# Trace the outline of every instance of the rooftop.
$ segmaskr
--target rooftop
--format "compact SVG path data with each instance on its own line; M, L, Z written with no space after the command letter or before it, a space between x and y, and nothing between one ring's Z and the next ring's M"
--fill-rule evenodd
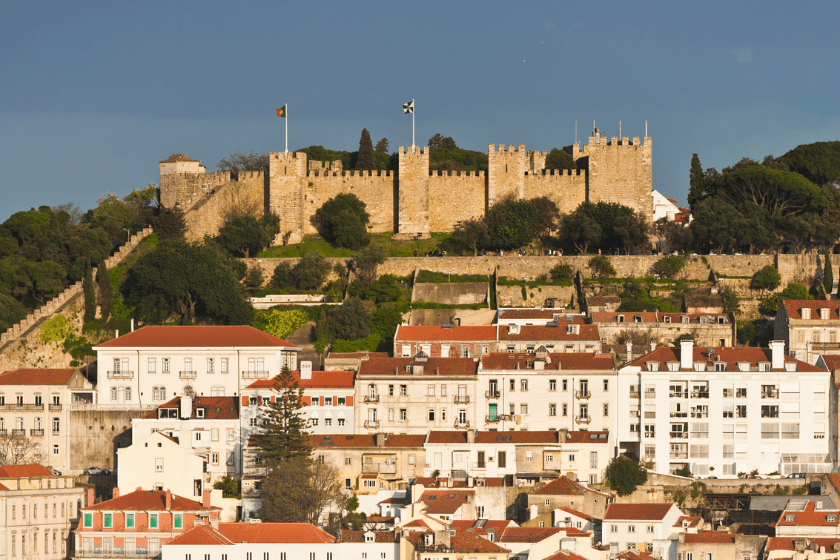
M475 444L495 444L499 443L522 444L557 444L559 440L559 432L553 431L521 431L517 432L511 431L506 432L494 431L475 431ZM467 433L463 431L451 431L433 430L429 432L427 444L467 444Z
M589 443L590 444L607 444L609 441L609 431L568 431L565 443L570 444L572 443L577 444Z
M97 510L102 511L166 511L166 491L150 490L137 490L118 497L82 508L85 511ZM171 499L171 511L203 511L220 510L221 508L213 506L207 507L196 501L172 494Z
M496 341L496 326L458 326L450 327L434 326L400 325L395 338L395 343L406 342L435 342L454 341L467 342Z
M74 373L79 370L75 368L52 369L30 368L23 368L4 372L0 376L0 385L66 385Z
M561 476L556 479L548 483L531 493L533 495L552 495L556 496L563 495L581 495L587 492L593 492L605 496L609 495L590 488L588 488L579 483L572 480L565 476Z
M208 525L198 525L169 541L168 545L209 545L243 543L327 544L336 542L336 538L324 531L310 524L304 523L250 523L239 522L235 523L220 523L217 530Z
M810 309L811 320L820 320L819 309L825 308L829 309L829 319L834 320L840 319L840 300L784 300L782 304L791 320L803 320L801 309Z
M692 363L703 362L707 364L707 369L715 370L714 364L726 363L728 372L738 371L738 363L746 363L752 371L756 371L759 363L771 363L771 352L770 348L748 347L713 347L714 354L710 357L705 354L706 347L693 347ZM681 348L663 346L631 362L628 366L637 366L645 369L648 362L659 363L659 371L668 371L667 363L672 362L680 362ZM785 363L795 363L798 372L820 372L825 370L788 356L784 356ZM775 371L786 371L783 369L776 369Z
M674 505L673 503L647 503L643 504L629 503L612 503L608 507L604 517L604 521L620 520L635 521L662 521Z
M305 389L332 388L353 389L355 372L353 371L327 371L313 370L311 373L311 379L300 379L300 371L291 371L293 381L298 383L299 387ZM248 389L272 389L276 386L282 386L281 376L279 375L271 379L264 379L256 381L246 387Z
M816 508L816 502L794 499L790 499L788 506L781 514L776 526L827 526L836 527L840 526L840 512L836 509L825 510Z
M239 414L238 401L237 397L193 397L190 419L218 420L233 419L239 419ZM180 411L182 397L176 397L161 405L155 410L143 416L143 419L155 419L159 418L158 410L163 409L176 409ZM197 416L197 410L200 408L204 410L204 416L201 417Z
M160 163L164 163L185 162L199 162L199 160L195 160L190 158L183 154L175 154L166 159L159 162Z
M33 464L27 465L6 465L0 466L0 478L24 478L47 477L56 476L50 471L41 465Z
M481 366L483 370L515 370L534 369L535 362L543 362L543 369L551 371L576 370L605 370L616 371L612 356L606 354L584 353L549 353L544 357L539 357L534 353L490 353L481 357Z
M411 357L401 358L372 359L361 362L358 377L373 375L419 375L430 376L435 375L458 376L469 376L476 375L478 363L471 358L428 358L423 361L418 361ZM422 366L422 373L411 373L419 370L414 366Z
M418 500L426 505L426 513L432 515L449 515L453 514L463 505L472 501L475 496L474 490L452 489L448 489L436 490L425 490Z
M362 543L365 542L365 535L369 533L374 535L375 542L380 543L382 542L391 543L395 542L395 535L394 531L365 531L341 530L340 542Z
M507 554L508 550L475 533L467 531L456 531L455 535L449 537L450 544L448 550L452 553L492 553ZM404 537L415 546L422 545L425 533L421 532L414 532Z
M628 323L661 323L682 324L684 316L688 323L695 324L700 323L702 318L706 318L710 324L717 323L721 319L727 324L729 324L729 319L727 313L674 313L652 312L592 312L592 319L593 323L615 323L619 322ZM623 317L623 321L619 321L619 316Z
M583 315L567 313L560 309L502 309L499 313L499 321L505 320L522 319L520 320L534 319L552 321L556 315L560 320L560 322L567 324L585 324L585 318ZM568 321L566 317L571 317L573 321Z
M697 533L686 533L683 538L685 543L703 543L726 544L731 544L735 542L735 538L737 535L726 532L716 531L700 531Z
M146 326L98 345L93 349L130 348L231 348L244 347L263 348L267 347L284 348L297 348L299 347L250 326Z
M518 329L512 329L505 325L499 325L498 341L600 341L598 326L591 324L582 324L572 323L579 327L579 333L570 333L566 327L567 325L561 321L557 327L553 327L533 325L524 325L518 326Z

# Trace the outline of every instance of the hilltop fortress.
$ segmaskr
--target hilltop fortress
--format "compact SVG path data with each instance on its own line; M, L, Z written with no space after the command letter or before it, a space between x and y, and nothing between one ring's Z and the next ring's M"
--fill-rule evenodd
M546 152L526 151L524 146L488 145L489 171L457 172L430 171L428 147L398 148L398 171L348 171L342 169L340 161L326 163L308 160L306 153L270 153L269 172L243 172L233 179L228 172L207 173L201 163L179 153L160 163L161 204L166 207L180 206L186 214L189 239L200 239L206 234L215 235L223 224L226 207L235 204L249 205L256 214L272 212L280 217L281 232L275 242L299 242L305 234L316 233L315 211L339 193L353 193L368 206L371 232L394 232L397 238L427 237L430 232L451 231L461 221L482 216L486 209L508 194L525 200L545 196L555 202L562 213L572 212L581 202L615 202L631 207L651 220L652 214L651 138L605 138L596 128L586 144L572 146L572 157L579 162L580 170L545 170Z

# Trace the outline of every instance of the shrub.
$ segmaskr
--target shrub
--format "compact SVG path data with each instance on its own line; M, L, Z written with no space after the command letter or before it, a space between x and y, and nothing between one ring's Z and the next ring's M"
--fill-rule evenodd
M366 210L366 205L353 194L338 194L337 196L329 200L320 208L316 212L316 216L320 222L322 233L325 239L335 246L344 247L354 250L358 250L369 244L370 240L366 227L370 217Z
M571 266L566 264L558 264L553 267L550 272L550 276L552 281L557 282L572 282L573 272Z
M294 286L294 278L292 274L292 266L287 262L280 262L275 269L270 283L271 287L278 288L288 288Z
M647 480L647 473L641 465L623 457L619 456L614 459L607 468L607 477L611 488L615 490L621 496L625 496L633 493L638 485L644 484Z
M750 286L752 289L756 289L764 291L770 291L775 289L781 284L781 277L777 269L771 265L767 265L755 273L752 278Z
M252 267L247 271L245 278L245 283L247 287L254 288L258 288L262 286L263 280L263 275L262 271L260 267Z
M607 257L603 255L601 255L591 258L588 264L594 275L599 278L613 276L617 273Z
M663 278L675 278L680 271L684 268L686 260L684 256L668 255L658 260L653 267L653 272Z

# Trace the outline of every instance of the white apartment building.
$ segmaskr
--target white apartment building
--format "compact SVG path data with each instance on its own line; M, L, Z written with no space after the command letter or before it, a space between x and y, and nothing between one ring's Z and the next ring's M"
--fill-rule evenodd
M35 444L29 460L41 462L57 469L64 474L69 474L70 459L69 428L69 412L71 405L92 403L94 395L93 386L78 369L50 369L26 368L0 373L0 437L22 437Z
M137 405L162 404L176 396L236 396L255 380L274 378L285 365L296 370L299 347L249 326L146 326L94 347L97 352L98 376L97 388L99 405Z
M780 304L774 326L774 337L784 342L785 353L798 359L814 364L819 355L833 355L840 354L840 343L837 338L840 331L840 300L785 300Z
M118 450L118 485L124 492L138 487L162 489L164 479L168 488L178 495L200 497L205 488L212 488L214 482L227 475L239 479L242 474L242 453L238 397L176 397L145 416L132 421L132 445ZM156 455L150 451L169 453L167 457ZM181 449L173 449L173 443ZM170 469L164 471L166 463ZM166 439L159 438L162 433ZM177 477L179 484L174 484Z
M76 487L74 477L55 475L40 465L0 465L0 559L36 558L47 560L60 560L68 557L67 543L72 530L78 522L79 509L84 506L85 492L84 487Z
M302 401L304 405L301 414L307 421L307 429L310 434L353 434L355 429L355 404L354 371L313 371L311 362L302 360L300 371L291 371L293 380L303 391ZM259 419L263 402L274 401L277 395L274 389L280 382L279 378L254 381L241 391L243 438L246 442L249 435L259 433Z
M545 325L549 323L573 322L576 324L585 324L585 315L577 313L566 313L564 308L501 308L497 310L494 322L498 325ZM567 321L567 316L573 317L572 321Z
M668 559L675 558L678 538L678 534L686 530L678 521L684 514L674 503L611 503L604 516L602 529L603 543L617 546L617 550L622 551L628 548L651 553L655 558Z
M361 362L355 385L356 421L356 433L386 432L400 434L421 434L433 429L467 429L477 425L476 398L476 371L479 358L429 358L422 351L413 358L401 358L371 359Z
M529 353L494 353L483 356L478 366L477 411L480 429L501 431L518 430L540 431L547 430L589 430L613 432L616 424L615 403L617 372L611 356L591 353L550 353L542 345Z
M584 315L560 315L557 322L552 321L541 325L524 325L518 324L498 325L496 352L535 352L538 347L543 346L550 353L597 353L601 351L601 342L598 326L591 324L586 324Z
M694 348L693 341L682 341L679 349L662 346L619 370L616 406L619 419L617 437L620 452L628 451L653 464L657 470L673 472L688 464L693 475L731 477L757 469L760 473L831 472L829 398L831 377L828 371L784 355L784 342L772 341L769 349L745 347L731 348Z

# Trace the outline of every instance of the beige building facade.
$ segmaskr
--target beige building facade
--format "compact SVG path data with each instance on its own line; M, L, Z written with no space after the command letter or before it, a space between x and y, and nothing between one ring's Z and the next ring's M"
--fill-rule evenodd
M819 355L840 355L840 343L837 338L840 333L840 300L785 300L779 306L774 325L774 338L785 342L785 354L814 365Z

